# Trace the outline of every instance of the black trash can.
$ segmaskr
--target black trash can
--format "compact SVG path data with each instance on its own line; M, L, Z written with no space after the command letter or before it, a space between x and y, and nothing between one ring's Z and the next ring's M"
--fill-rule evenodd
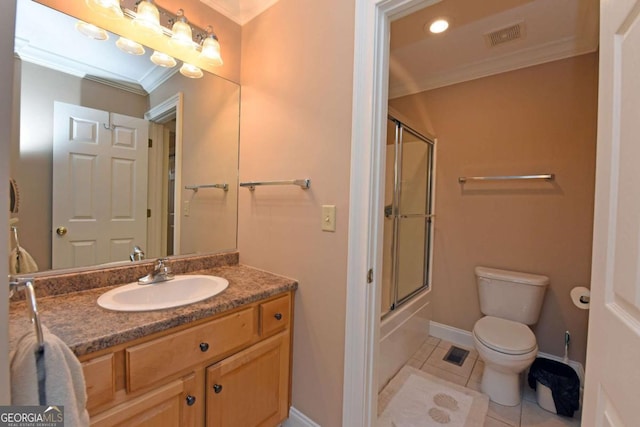
M542 358L536 358L529 371L528 378L528 383L530 387L537 391L538 402L541 407L547 410L564 416L573 417L574 411L579 410L580 388L580 380L573 368L566 364L553 360ZM553 408L548 398L549 389L552 397Z

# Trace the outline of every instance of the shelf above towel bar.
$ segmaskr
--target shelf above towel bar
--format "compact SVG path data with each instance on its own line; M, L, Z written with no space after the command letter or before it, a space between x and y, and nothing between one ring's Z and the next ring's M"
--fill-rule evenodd
M224 183L225 184L212 184L192 185L188 185L184 187L184 188L188 190L192 190L196 192L201 188L214 188L221 189L225 191L228 191L228 184Z
M281 185L296 185L305 190L310 188L310 179L293 179L295 180L275 181L264 181L242 182L240 184L241 187L248 187L250 191L254 191L256 186Z
M522 175L500 176L484 176L462 177L458 177L458 181L461 185L469 181L493 181L516 180L541 180L554 181L555 175L553 174L540 174L536 175Z

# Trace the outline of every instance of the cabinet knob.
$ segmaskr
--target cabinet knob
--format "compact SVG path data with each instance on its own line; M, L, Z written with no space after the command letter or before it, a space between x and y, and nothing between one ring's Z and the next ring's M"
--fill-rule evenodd
M209 344L205 342L201 343L199 345L201 351L204 352L208 351L209 347Z
M219 384L214 384L213 387L215 393L217 394L221 392L223 387Z
M276 313L274 316L276 320L281 320L283 316L282 315L281 313Z
M186 400L187 405L190 406L194 405L196 401L196 397L191 395L187 395Z

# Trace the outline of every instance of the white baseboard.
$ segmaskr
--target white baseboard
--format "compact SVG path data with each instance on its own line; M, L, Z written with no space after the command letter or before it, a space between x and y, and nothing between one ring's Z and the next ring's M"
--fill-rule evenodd
M471 332L460 329L433 321L430 321L430 335L437 338L443 339L452 343L469 348L473 348L474 346L473 338ZM584 386L584 368L582 364L578 362L570 360L568 363L574 370L577 374L580 380L581 385ZM563 362L563 357L558 356L542 352L538 352L538 357L550 359Z
M289 412L289 418L281 425L284 427L320 427L320 425L316 423L294 407L292 406Z

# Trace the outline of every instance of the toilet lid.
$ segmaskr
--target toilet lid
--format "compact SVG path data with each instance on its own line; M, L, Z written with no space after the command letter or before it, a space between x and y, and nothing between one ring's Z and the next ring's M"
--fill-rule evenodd
M491 316L487 316L477 321L474 327L474 333L480 342L488 347L505 354L525 354L532 351L536 348L536 338L532 331L524 324Z

